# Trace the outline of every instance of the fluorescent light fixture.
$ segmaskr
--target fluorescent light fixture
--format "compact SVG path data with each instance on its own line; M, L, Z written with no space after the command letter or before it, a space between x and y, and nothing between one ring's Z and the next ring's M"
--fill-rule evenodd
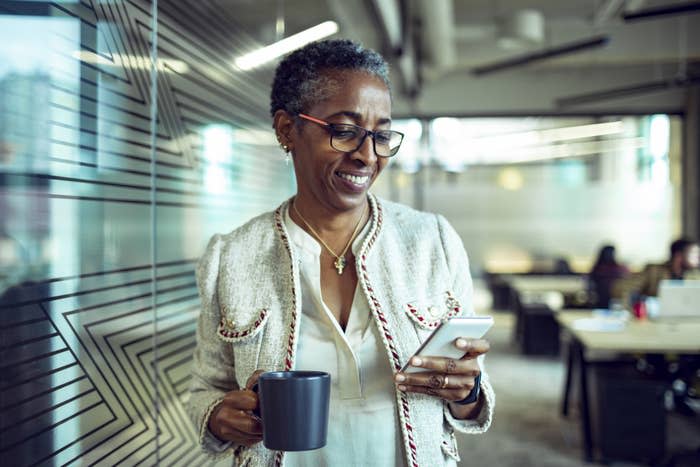
M205 188L208 193L215 194L222 194L226 192L228 188L228 180L225 171L217 165L211 165L206 168L205 173Z
M445 117L435 119L432 124L432 144L435 149L435 161L448 170L457 171L465 165L480 165L522 163L542 161L572 157L579 157L606 152L622 150L626 148L637 149L644 146L647 141L643 138L614 138L625 134L625 126L622 120L545 129L536 129L505 134L495 134L479 137L468 129L468 124L456 118ZM466 151L456 148L469 148ZM598 140L592 138L603 138Z
M539 162L574 157L584 157L590 155L639 149L645 147L647 143L646 139L642 137L631 137L612 140L578 142L525 148L516 151L510 150L505 151L500 148L481 148L473 151L463 157L463 163L471 165L511 164Z
M147 70L151 68L151 58L147 56L128 55L112 54L110 58L89 51L79 50L72 53L73 57L83 62L108 66ZM182 74L189 71L189 66L184 61L164 58L158 58L157 61L160 71L176 72Z
M214 124L205 126L202 130L203 148L203 153L204 157L208 162L205 172L205 186L207 192L215 194L221 194L227 191L229 187L229 173L219 164L226 164L230 162L232 154L232 146L233 142L231 125L223 124Z
M660 159L664 157L668 154L670 145L670 120L668 115L658 114L652 116L650 120L649 135L649 153L656 159Z
M625 128L621 120L614 121L570 126L546 129L536 129L507 133L497 133L475 138L479 144L503 147L517 147L546 144L555 142L613 135L623 133ZM440 137L444 135L448 139L453 137L458 141L462 141L466 133L474 133L466 131L465 123L457 119L449 117L442 117L434 120L434 126L435 136Z
M239 57L234 60L235 67L241 70L246 71L250 70L275 59L285 54L303 46L309 43L326 37L336 33L339 29L338 23L331 21L327 21L269 45Z
M232 129L229 125L223 124L214 124L204 127L202 131L203 143L203 154L206 160L215 163L227 163L231 160L233 140Z
M613 121L611 122L599 123L559 128L544 130L539 131L541 142L554 142L558 141L597 137L622 133L624 129L623 121Z

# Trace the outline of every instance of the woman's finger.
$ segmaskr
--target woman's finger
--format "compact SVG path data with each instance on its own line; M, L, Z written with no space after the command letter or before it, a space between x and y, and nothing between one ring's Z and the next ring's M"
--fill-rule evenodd
M463 389L437 389L432 387L408 385L399 385L399 390L406 392L420 393L437 397L449 401L459 401L465 399L469 394L471 390Z
M248 414L242 411L239 411L230 421L230 426L231 426L239 431L248 435L262 435L262 424L259 418Z
M258 395L253 391L245 388L244 390L232 391L226 394L222 403L224 405L236 409L252 411L258 407Z
M246 383L246 389L251 389L251 391L253 387L257 382L258 380L260 375L265 372L265 370L259 369L258 369L249 377Z
M234 430L242 433L247 436L256 435L256 436L262 434L262 426L260 420L256 417L251 415L244 411L226 406L224 406L216 413L217 421L220 425L220 431L223 433L229 430Z
M457 375L453 374L448 374L428 372L418 373L400 373L396 375L395 380L399 385L410 386L416 386L427 387L435 389L466 389L468 394L475 385L475 377L480 373L476 370L475 374L470 375L462 374Z
M487 353L490 349L490 344L488 340L484 339L472 339L460 337L460 338L455 339L455 346L461 350L465 352L463 358L474 358L480 355Z
M435 371L433 372L448 374L465 374L475 376L475 372L479 372L479 365L476 359L470 358L455 359L443 357L436 357L427 356L425 357L412 357L410 364L412 366Z

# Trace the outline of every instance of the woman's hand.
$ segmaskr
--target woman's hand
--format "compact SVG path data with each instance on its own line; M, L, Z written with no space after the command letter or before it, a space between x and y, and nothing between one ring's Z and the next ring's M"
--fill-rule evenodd
M464 351L464 356L458 360L442 357L412 357L411 366L422 368L429 371L410 373L396 373L395 381L400 391L422 393L438 397L450 402L460 401L466 398L474 388L476 376L480 373L477 357L487 353L490 348L489 341L482 339L475 339L457 338L455 342L456 347ZM475 411L479 401L468 405L451 404L450 407L453 414L458 418L469 418Z
M259 405L257 393L251 390L263 370L258 370L248 379L245 389L231 391L225 395L224 399L214 410L209 418L208 427L212 434L223 441L230 441L235 444L249 446L262 441L262 422L253 412Z

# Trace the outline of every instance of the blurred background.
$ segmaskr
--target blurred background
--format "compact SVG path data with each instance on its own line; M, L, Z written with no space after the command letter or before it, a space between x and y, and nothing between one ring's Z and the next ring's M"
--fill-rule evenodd
M520 407L515 368L538 368L543 403L531 419L505 409L493 435L463 441L464 465L474 449L495 465L580 465L579 426L556 415L564 367L556 355L528 357L513 346L510 292L502 279L517 275L569 275L575 285L556 288L555 306L590 306L586 277L602 244L616 245L618 259L634 270L667 259L669 242L681 235L700 237L700 2L641 0L137 0L0 1L0 324L2 331L0 453L14 465L204 464L184 409L199 302L192 269L212 233L230 231L254 215L271 210L296 191L293 175L274 139L269 112L269 87L279 54L321 37L348 37L380 52L391 62L395 128L407 134L402 150L374 186L374 194L443 215L456 227L469 254L481 312L501 311L494 337L494 384L511 397L503 407ZM551 431L521 442L522 430L544 426ZM495 448L504 438L513 441L505 451Z

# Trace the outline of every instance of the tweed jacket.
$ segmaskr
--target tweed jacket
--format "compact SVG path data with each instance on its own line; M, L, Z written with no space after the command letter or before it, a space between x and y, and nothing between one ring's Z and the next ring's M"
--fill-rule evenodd
M274 211L255 218L229 234L213 236L196 270L202 306L198 321L197 338L187 410L199 432L202 446L212 456L234 455L238 465L265 466L284 465L284 453L266 450L261 442L251 447L231 446L222 453L213 451L207 429L209 417L226 392L243 387L251 374L259 368L268 371L293 369L301 320L300 274L297 256L281 218L288 201ZM472 287L467 255L457 234L442 216L420 212L370 195L371 225L356 258L358 284L367 300L392 368L397 372L441 320L454 316L473 314ZM474 420L456 420L443 400L430 396L396 391L395 396L406 464L413 467L441 465L449 457L459 460L454 432L479 433L488 429L496 400L487 375L482 371L481 388L482 410Z

